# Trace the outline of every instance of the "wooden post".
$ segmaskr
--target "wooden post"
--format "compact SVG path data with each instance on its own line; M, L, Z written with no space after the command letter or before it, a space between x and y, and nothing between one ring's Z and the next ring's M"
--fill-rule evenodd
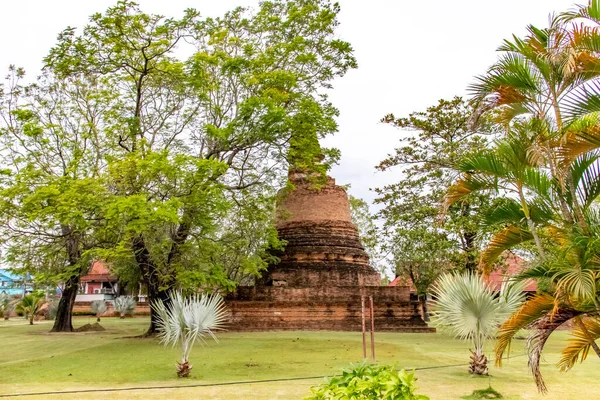
M361 295L362 315L362 329L363 349L363 358L366 359L366 354L367 356L366 349L366 334L365 313L365 297Z
M375 361L375 353L374 332L374 309L373 296L369 296L370 302L370 307L371 327L371 356L373 361Z

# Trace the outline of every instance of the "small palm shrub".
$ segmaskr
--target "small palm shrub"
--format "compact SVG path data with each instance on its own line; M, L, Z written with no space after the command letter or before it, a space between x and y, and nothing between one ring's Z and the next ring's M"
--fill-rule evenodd
M97 318L97 322L101 322L100 321L101 316L105 313L107 309L107 305L105 301L101 300L96 300L91 302L91 311L95 314Z
M304 400L369 400L373 399L386 400L428 400L428 397L414 393L416 389L414 372L397 371L394 366L384 365L380 366L363 363L341 371L341 375L330 378L324 384L311 388L312 395Z
M119 313L121 319L125 318L126 315L133 315L137 302L133 297L129 296L119 296L114 300L114 304L115 312Z
M15 303L14 301L9 294L5 293L0 293L0 317L4 317L4 320L9 320L9 318L15 307Z
M523 290L525 283L521 282L513 284L504 281L499 296L484 282L481 276L474 274L467 273L462 275L456 274L445 274L440 277L434 286L433 291L435 298L432 309L432 324L438 328L460 339L470 341L472 345L469 373L484 375L488 373L487 358L484 353L484 345L487 340L495 338L497 334L499 326L507 320L510 315L520 307L524 300Z
M56 299L49 302L47 311L47 315L49 320L54 320L56 317L58 310L59 300Z
M30 325L33 325L34 318L40 310L40 308L46 303L45 298L43 293L34 292L30 294L25 296L17 306L17 310L23 313L24 316L29 319Z
M189 356L195 342L203 340L206 335L210 336L216 341L215 331L223 328L227 318L224 302L220 295L200 295L196 294L189 297L184 297L181 292L170 292L171 303L168 308L162 301L157 301L151 304L157 315L158 336L161 342L166 346L170 345L174 346L179 343L181 347L181 362L177 362L177 376L182 377L188 377L192 368L189 362Z

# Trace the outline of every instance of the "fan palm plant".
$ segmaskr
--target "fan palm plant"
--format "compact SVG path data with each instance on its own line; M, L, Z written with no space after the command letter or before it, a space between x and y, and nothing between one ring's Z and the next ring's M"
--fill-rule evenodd
M434 296L432 316L432 324L442 330L460 339L470 341L472 346L469 372L473 374L488 374L487 358L484 353L484 344L490 339L494 338L500 325L524 302L523 284L510 285L505 281L498 297L479 275L467 273L462 275L452 274L445 274L441 276L434 286L433 291Z
M33 325L34 318L40 310L43 304L44 305L46 301L43 293L32 292L31 294L24 296L20 303L17 305L17 309L22 312L29 321L30 325Z
M105 301L101 300L96 300L91 302L91 311L95 314L97 318L97 322L101 322L100 321L101 316L105 313L107 309L107 305Z
M15 307L15 304L13 300L9 294L5 293L0 293L0 317L4 317L4 320L9 320L10 315L13 311Z
M151 304L157 314L159 331L158 337L165 346L181 344L181 362L177 362L177 375L181 377L188 377L192 368L189 362L189 357L195 341L202 341L207 334L218 342L214 332L224 328L227 316L226 311L222 297L218 295L193 295L186 298L179 292L170 292L171 303L168 308L161 300Z
M121 319L124 319L126 315L133 315L135 308L137 304L136 300L130 296L118 296L114 301L114 307L115 311L119 314Z

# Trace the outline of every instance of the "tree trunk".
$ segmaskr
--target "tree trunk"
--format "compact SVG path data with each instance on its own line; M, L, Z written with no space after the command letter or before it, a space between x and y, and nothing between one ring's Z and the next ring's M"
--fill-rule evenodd
M80 275L74 275L66 283L60 300L57 308L57 312L54 324L51 332L73 332L72 321L72 311L79 287Z
M147 300L150 305L150 314L151 318L150 325L147 331L143 336L154 336L157 332L157 321L158 317L152 306L153 303L157 301L162 301L168 308L170 305L170 299L168 295L169 288L161 290L157 269L150 257L150 253L146 247L143 237L140 235L133 240L133 246L135 257L142 274L143 279L147 286L148 292Z
M423 319L425 322L429 322L430 320L427 304L427 295L419 295L420 303L421 301L422 315Z
M82 270L78 268L76 274L70 277L65 284L57 309L57 313L53 327L50 332L73 332L72 321L72 312L74 304L79 288L80 277ZM79 236L73 232L72 228L66 225L61 225L62 232L65 237L65 245L68 256L69 264L72 268L78 266L81 256L79 245Z

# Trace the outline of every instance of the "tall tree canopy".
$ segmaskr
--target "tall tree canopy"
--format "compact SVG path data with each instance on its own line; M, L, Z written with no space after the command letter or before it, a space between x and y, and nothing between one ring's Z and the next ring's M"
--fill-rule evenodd
M383 171L394 171L400 177L392 184L376 189L378 196L376 202L382 206L379 216L383 222L383 230L387 239L383 246L391 257L391 263L397 275L413 282L425 307L429 288L440 274L451 266L461 269L476 270L482 227L479 211L489 205L489 196L473 196L449 209L444 219L440 215L446 190L460 174L459 165L463 157L487 147L496 132L493 123L488 123L484 129L472 130L469 123L473 113L473 107L458 96L451 100L443 100L421 112L414 112L404 118L397 118L391 113L381 120L406 132L400 141L401 145L376 167Z
M338 156L336 149L321 149L317 139L335 132L337 111L325 95L333 79L356 67L350 44L336 38L338 5L325 0L263 1L256 10L238 8L218 18L202 18L196 10L186 10L180 19L143 13L135 3L123 0L102 13L92 15L89 24L81 30L67 27L45 59L45 75L59 86L75 87L70 91L52 92L44 81L22 91L28 95L18 98L6 93L4 114L9 123L16 118L24 137L31 137L30 126L35 127L35 137L50 149L44 152L58 163L62 146L52 136L57 128L68 139L86 134L90 139L73 158L89 166L76 178L93 183L78 192L73 184L65 185L79 196L89 193L89 210L72 209L83 225L69 224L57 241L65 241L67 232L77 237L90 234L90 245L72 241L74 268L60 268L66 292L76 287L85 266L84 254L99 254L133 277L139 276L148 288L149 299L167 302L170 289L227 288L265 267L266 247L279 245L270 218L276 188L284 185L289 165L323 172ZM3 189L18 195L26 189L18 186L21 174L43 175L46 168L36 157L39 151L24 144L6 153L15 160L27 156L26 167L17 165L4 175ZM44 113L54 115L49 99L57 92L68 108L78 109L80 121L66 115L63 129L53 122L32 124ZM55 330L71 330L69 302L60 302L66 317L56 320ZM59 223L23 209L24 219L37 224L42 220L54 231ZM49 92L40 97L39 107L33 107L32 88ZM56 213L37 198L35 205L56 218ZM6 203L21 208L25 201L6 198ZM148 334L155 333L156 319L154 314ZM57 179L65 179L62 170L56 170ZM40 240L37 231L31 230L32 237ZM69 199L79 207L84 201ZM184 59L179 56L187 51L191 56ZM324 155L323 163L314 163Z

